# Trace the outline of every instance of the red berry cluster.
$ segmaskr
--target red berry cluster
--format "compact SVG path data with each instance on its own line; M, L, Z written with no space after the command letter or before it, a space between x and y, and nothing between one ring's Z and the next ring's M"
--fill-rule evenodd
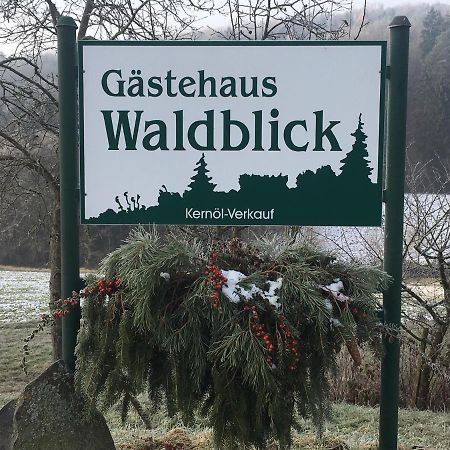
M103 280L99 280L95 286L91 290L87 287L78 293L74 291L72 292L72 296L60 301L60 307L55 310L52 315L53 319L61 318L65 316L71 312L73 308L79 305L80 299L85 298L89 296L89 294L97 295L97 294L110 296L116 292L121 286L121 281L117 276L114 280L110 281ZM41 320L44 320L43 316Z
M97 283L97 292L103 295L107 295L110 296L116 292L120 287L121 286L121 282L120 278L116 277L113 281L99 280ZM94 292L95 288L94 288L92 293L97 293L95 292Z
M217 252L213 251L210 256L209 261L204 274L207 276L207 280L208 284L212 286L211 300L213 309L217 309L220 307L219 302L219 292L222 288L222 286L228 282L227 278L222 275L222 270L217 267L217 263L219 256Z
M53 317L54 319L61 318L67 313L58 307L53 313ZM45 320L45 316L43 313L41 316L41 320L43 321Z
M298 366L299 359L299 342L294 336L292 331L288 325L286 317L283 315L279 315L279 323L278 327L280 331L282 337L285 343L286 349L287 352L291 353L292 361L288 368L292 371L296 370Z
M266 357L266 361L271 367L273 364L273 357L275 349L275 346L271 339L270 335L267 331L264 324L260 322L260 317L257 311L256 305L245 305L243 310L250 312L249 317L251 325L250 327L253 334L257 337L262 341L264 346L268 353L268 356Z
M78 294L78 293L74 291L73 290L72 295L72 296L67 298L62 301L60 301L60 307L56 309L53 313L53 319L61 318L66 315L70 313L73 308L74 307L78 306L80 301L80 298L84 297L83 291Z

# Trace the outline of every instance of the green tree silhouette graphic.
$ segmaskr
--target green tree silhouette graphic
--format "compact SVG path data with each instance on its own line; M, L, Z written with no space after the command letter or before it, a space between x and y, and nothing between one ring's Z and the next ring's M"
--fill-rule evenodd
M203 153L202 156L198 162L197 161L196 166L194 169L195 175L190 179L192 180L188 186L187 190L185 191L185 195L190 196L201 197L210 194L215 190L216 184L211 182L212 177L208 176L209 171L205 160L205 156Z
M220 216L220 224L225 225L245 224L250 225L274 224L281 225L315 225L370 226L379 225L381 220L381 181L372 182L370 177L374 169L370 167L370 161L366 142L367 136L363 130L362 116L360 113L357 128L351 135L355 138L352 148L341 161L341 172L338 177L330 165L323 166L314 171L308 170L298 175L296 187L288 188L288 175L274 175L243 174L239 175L239 189L227 191L216 190L217 186L209 175L205 154L196 162L190 182L183 193L169 192L163 184L159 191L158 204L147 207L140 205L141 195L128 199L128 192L124 193L126 204L116 195L115 202L119 208L118 212L110 208L95 218L89 219L89 223L135 223L196 224L215 225L219 223L216 217L212 217L211 211L226 211L227 214ZM196 215L200 211L206 215ZM270 218L265 215L270 211Z
M341 168L340 180L345 182L348 181L354 186L364 183L370 182L370 175L373 170L369 165L366 140L367 136L363 131L363 126L364 124L361 119L361 115L360 113L358 127L352 135L355 139L352 149L341 162L343 165Z

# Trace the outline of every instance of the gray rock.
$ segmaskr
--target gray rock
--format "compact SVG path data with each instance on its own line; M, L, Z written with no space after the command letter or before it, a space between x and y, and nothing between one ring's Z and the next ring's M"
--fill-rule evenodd
M57 361L26 387L17 401L14 417L14 423L11 450L116 450L112 438L104 418L97 410L89 415L86 404L75 394L72 374L67 371L62 361Z
M0 411L0 450L10 450L12 442L11 441L13 429L13 419L16 406L16 400L10 400Z

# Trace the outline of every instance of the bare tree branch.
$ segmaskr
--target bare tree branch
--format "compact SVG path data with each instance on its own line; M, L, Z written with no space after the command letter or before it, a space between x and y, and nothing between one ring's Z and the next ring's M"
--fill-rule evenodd
M80 22L78 33L78 40L84 39L86 35L87 30L89 26L90 18L95 6L93 0L87 0L85 6Z
M57 9L54 3L50 0L45 0L48 5L50 14L52 18L52 22L54 27L56 28L57 23L58 19L60 16L60 14Z
M8 58L0 61L0 66L18 76L24 81L34 86L45 94L52 102L56 106L59 104L55 96L51 93L49 89L46 88L32 78L26 75L22 72L13 67L10 63L15 61L22 60L28 61L22 57L18 58L14 57L12 58ZM44 78L36 71L36 75L41 79ZM46 83L52 85L51 81L45 80ZM33 67L36 66L32 63Z

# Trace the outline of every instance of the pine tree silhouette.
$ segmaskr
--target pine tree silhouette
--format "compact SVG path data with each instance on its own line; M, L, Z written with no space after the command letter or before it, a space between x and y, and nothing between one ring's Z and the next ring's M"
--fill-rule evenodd
M343 165L341 168L341 173L339 177L342 181L351 181L354 188L360 183L365 183L370 182L370 175L373 170L369 165L366 140L367 136L363 131L363 126L364 124L361 119L361 115L360 113L358 127L352 135L355 139L352 149L341 162Z
M202 156L198 162L196 163L196 167L194 168L195 174L191 179L191 182L188 186L188 190L185 192L190 195L200 196L212 193L217 185L211 182L212 177L209 177L207 174L209 171L206 166L205 156L203 153Z

